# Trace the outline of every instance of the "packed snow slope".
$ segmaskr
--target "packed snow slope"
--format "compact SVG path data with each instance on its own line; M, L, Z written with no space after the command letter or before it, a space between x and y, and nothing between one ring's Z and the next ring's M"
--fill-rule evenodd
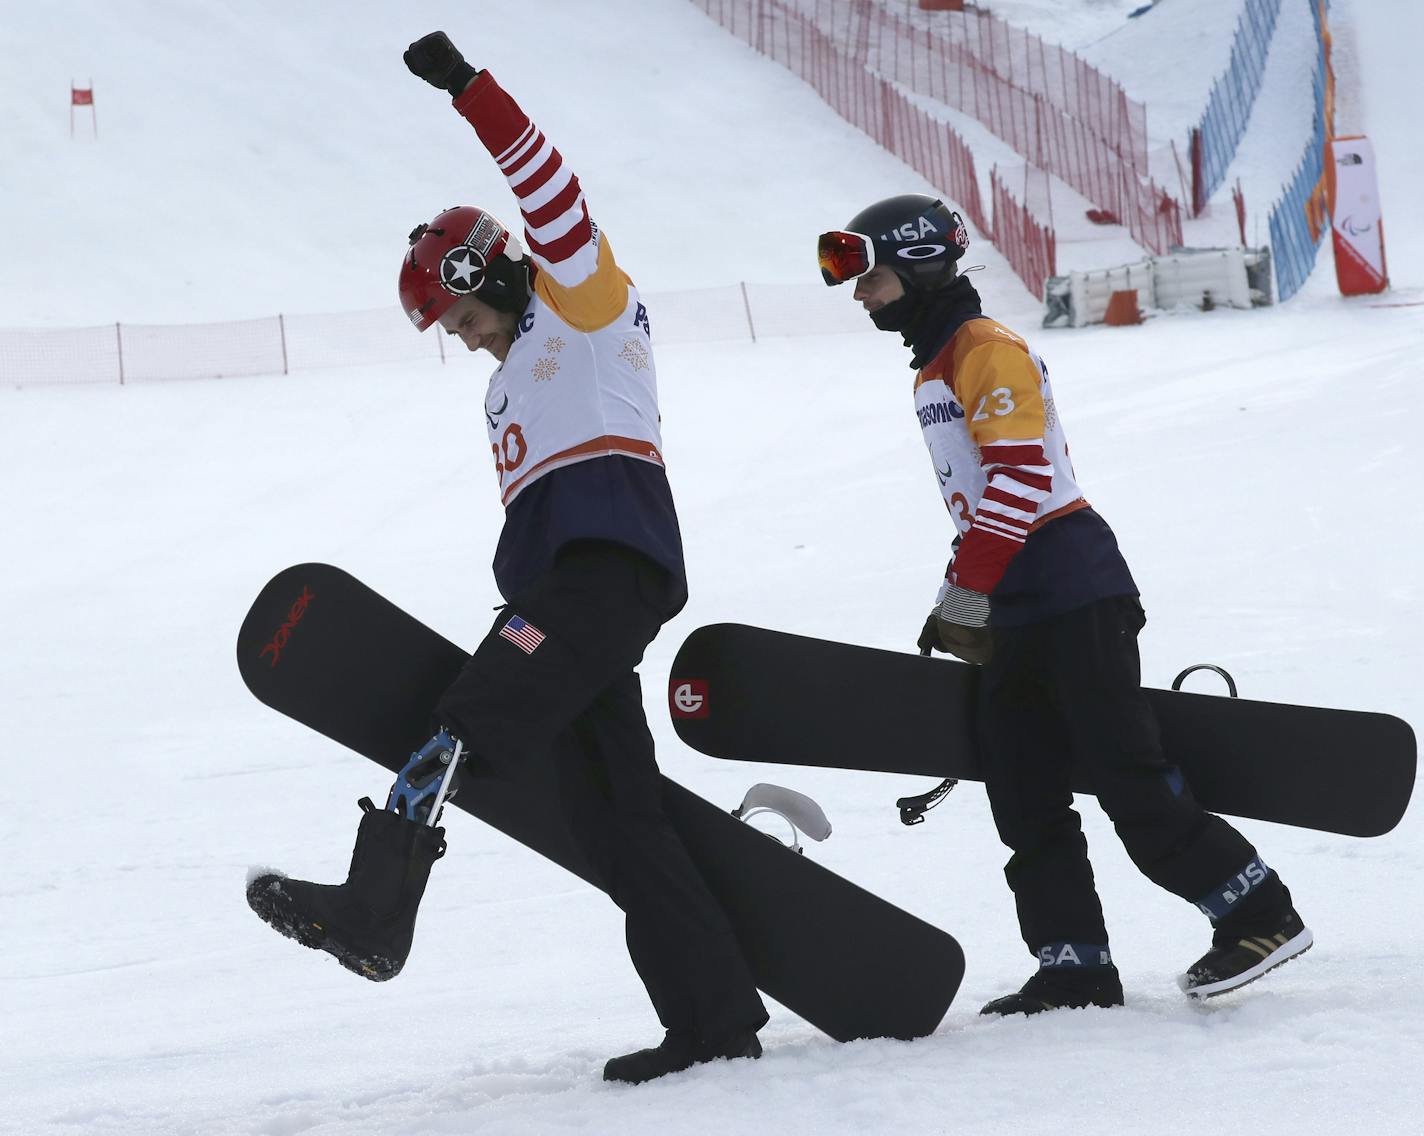
M1418 1132L1424 1040L1424 824L1419 803L1392 834L1367 842L1245 821L1242 827L1290 885L1318 946L1261 983L1202 1006L1185 1003L1173 979L1209 942L1204 918L1137 875L1093 801L1080 802L1129 1005L997 1022L976 1009L1030 974L982 789L966 783L914 830L898 825L894 797L929 786L914 779L714 763L677 743L659 697L677 644L696 625L729 619L912 651L952 536L913 420L906 354L892 336L864 334L659 349L666 450L686 536L693 601L651 648L643 669L651 722L669 775L728 808L762 778L811 793L836 829L810 856L958 936L969 960L961 995L932 1038L837 1044L775 1006L761 1062L716 1065L634 1090L601 1083L603 1058L656 1040L660 1032L624 953L620 916L604 897L464 814L453 816L407 971L379 987L277 937L246 910L242 883L254 864L330 879L344 872L361 795L384 793L384 773L261 707L241 688L232 648L246 605L273 572L304 559L340 564L457 641L472 646L498 599L487 570L500 524L479 413L488 359L224 381L0 391L0 520L9 553L0 562L0 708L10 796L0 826L0 1133L231 1134L891 1132L1161 1134ZM810 241L873 198L925 186L830 113L809 91L676 0L387 5L6 4L0 83L7 107L0 294L15 325L219 318L386 303L408 227L459 199L511 210L508 195L465 126L399 62L405 44L438 25L510 86L580 172L594 212L645 289L814 278ZM985 305L1046 355L1082 484L1118 533L1149 608L1143 674L1155 686L1198 660L1228 666L1248 697L1390 712L1424 722L1420 514L1413 508L1421 306L1423 234L1402 215L1422 188L1394 4L1337 3L1353 25L1366 127L1381 143L1382 190L1396 291L1377 300L1341 301L1324 262L1307 292L1280 309L1167 316L1135 328L1042 333L1036 304L981 241ZM93 76L101 119L99 144L68 141L64 84Z

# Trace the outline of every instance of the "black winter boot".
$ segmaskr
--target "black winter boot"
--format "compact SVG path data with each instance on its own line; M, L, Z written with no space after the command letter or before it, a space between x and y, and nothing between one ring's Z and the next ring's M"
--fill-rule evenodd
M1124 997L1118 970L1111 962L1106 948L1095 948L1106 961L1098 964L1065 963L1062 948L1073 948L1068 944L1050 944L1038 952L1044 964L1018 992L993 999L981 1009L983 1015L1034 1014L1055 1009L1096 1007L1109 1008L1123 1005ZM1087 957L1088 950L1079 947L1074 957Z
M346 883L327 886L268 873L252 879L246 890L248 904L267 924L301 944L331 953L344 967L374 981L386 981L400 972L410 951L417 912L433 863L445 853L444 828L431 828L389 811L377 810L368 797L359 802L363 811Z
M603 1080L637 1084L672 1073L683 1071L697 1064L719 1059L758 1058L762 1055L762 1048L754 1030L741 1031L722 1041L711 1043L700 1042L690 1031L668 1029L662 1043L655 1047L612 1058L604 1065Z

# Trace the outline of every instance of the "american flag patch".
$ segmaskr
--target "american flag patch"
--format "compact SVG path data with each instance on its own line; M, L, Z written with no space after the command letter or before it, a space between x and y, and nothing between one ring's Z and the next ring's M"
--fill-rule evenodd
M527 654L531 654L544 641L545 635L531 624L517 616L512 616L499 632L499 636L512 642Z

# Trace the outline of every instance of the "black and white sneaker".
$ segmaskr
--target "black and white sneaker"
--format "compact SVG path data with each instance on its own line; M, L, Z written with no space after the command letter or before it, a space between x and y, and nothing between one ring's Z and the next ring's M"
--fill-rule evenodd
M1178 978L1179 987L1188 995L1197 998L1208 998L1246 985L1278 966L1301 954L1313 945L1313 935L1292 908L1278 929L1265 935L1243 935L1237 930L1218 928L1213 938L1213 948Z

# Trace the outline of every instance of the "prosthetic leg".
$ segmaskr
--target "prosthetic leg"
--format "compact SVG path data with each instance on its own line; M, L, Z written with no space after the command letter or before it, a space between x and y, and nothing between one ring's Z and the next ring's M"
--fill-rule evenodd
M335 885L323 885L268 872L252 879L247 886L248 905L268 924L290 939L333 955L344 967L373 981L387 981L401 971L411 948L417 912L433 863L445 853L444 830L436 826L444 804L454 793L455 770L463 754L463 743L442 729L411 757L396 778L384 809L377 809L368 797L359 802L362 814L346 882Z

